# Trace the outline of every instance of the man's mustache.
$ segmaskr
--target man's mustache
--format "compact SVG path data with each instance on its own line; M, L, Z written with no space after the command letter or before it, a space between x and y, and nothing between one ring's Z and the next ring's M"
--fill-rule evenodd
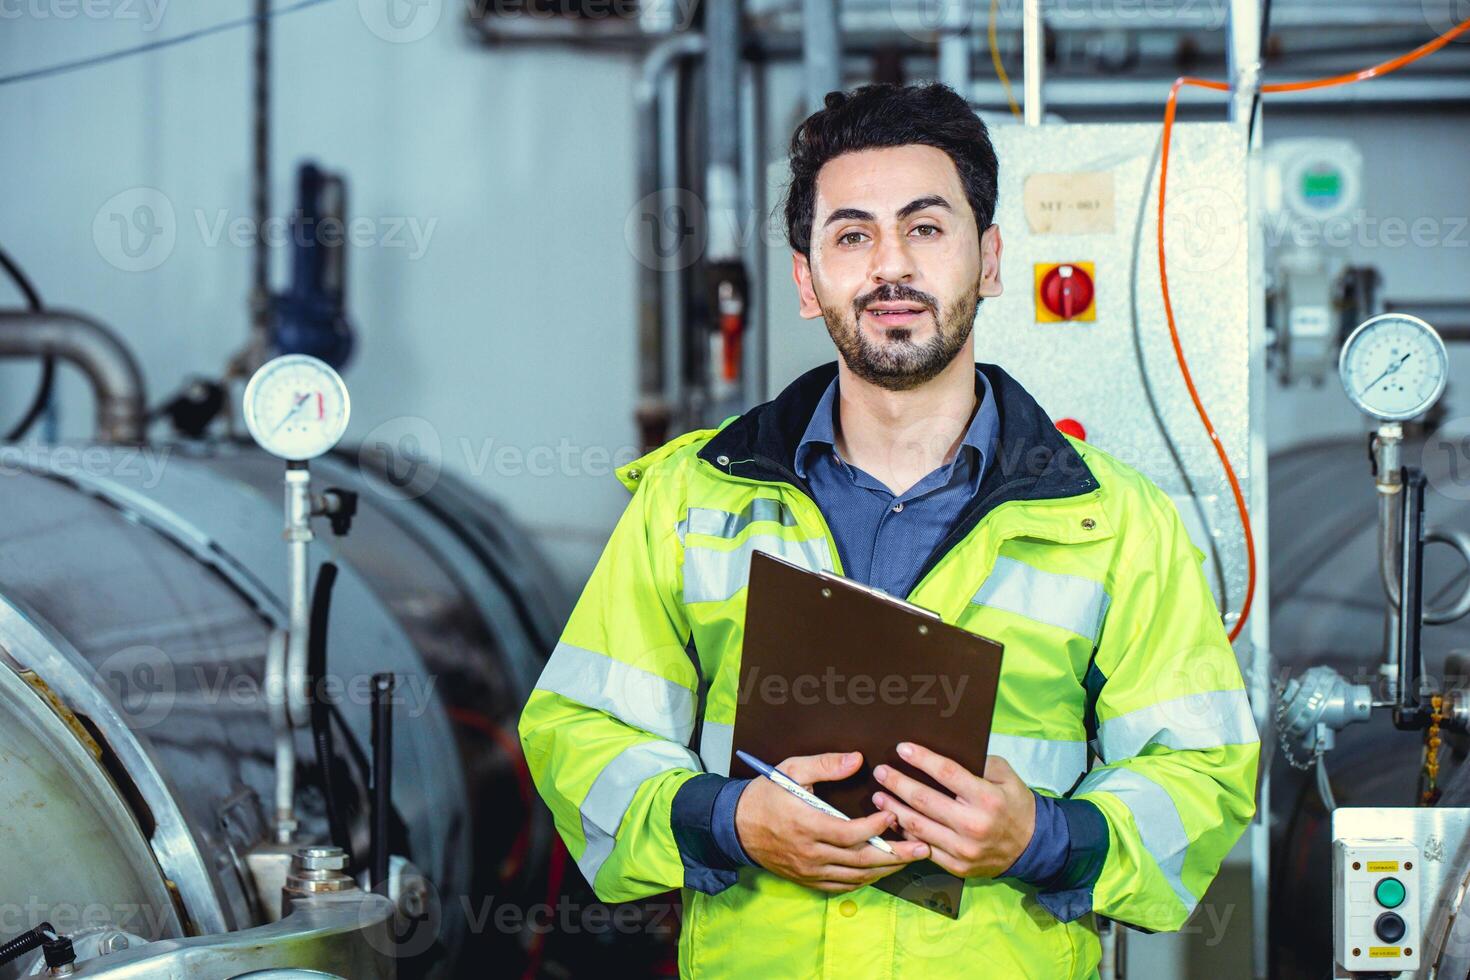
M855 302L855 311L859 316L871 304L881 302L912 302L921 304L931 312L937 311L937 301L929 294L907 287L884 286L858 298Z

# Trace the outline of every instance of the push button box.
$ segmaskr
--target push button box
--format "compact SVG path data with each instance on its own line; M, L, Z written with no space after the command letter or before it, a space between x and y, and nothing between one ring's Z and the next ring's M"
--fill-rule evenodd
M1416 844L1401 838L1341 838L1333 843L1334 907L1334 951L1337 964L1346 971L1398 972L1416 970L1420 967L1421 945L1420 853Z

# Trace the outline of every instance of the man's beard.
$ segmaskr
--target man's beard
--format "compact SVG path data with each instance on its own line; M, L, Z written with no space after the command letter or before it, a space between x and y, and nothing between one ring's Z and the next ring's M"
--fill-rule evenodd
M823 308L823 315L829 334L847 366L855 375L876 386L893 391L911 390L934 378L951 363L969 338L981 300L978 282L941 313L936 312L937 302L931 295L903 286L883 286L858 298L854 304L852 318L843 317L836 308ZM923 344L912 342L910 329L888 328L886 343L876 344L863 333L860 322L865 307L878 302L920 302L936 320L936 334Z

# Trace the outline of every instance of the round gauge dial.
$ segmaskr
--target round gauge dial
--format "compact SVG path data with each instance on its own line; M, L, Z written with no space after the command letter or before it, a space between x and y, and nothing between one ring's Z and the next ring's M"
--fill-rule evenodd
M1448 373L1448 359L1443 341L1433 327L1421 319L1407 314L1387 313L1369 319L1355 329L1344 344L1339 360L1340 376L1349 399L1362 411L1382 421L1402 421L1414 418L1428 410L1444 391Z
M323 361L307 355L293 354L278 357L264 364L250 380L244 392L243 415L250 434L263 449L280 458L296 461L307 460L320 456L336 445L346 431L350 413L350 401L346 386L336 371Z

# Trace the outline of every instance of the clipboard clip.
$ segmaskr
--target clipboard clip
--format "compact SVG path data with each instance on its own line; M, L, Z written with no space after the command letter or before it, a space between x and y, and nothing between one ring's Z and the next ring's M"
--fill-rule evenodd
M828 571L816 572L822 579L837 583L844 587L861 591L881 600L909 611L921 614L936 620L943 621L939 613L895 596L880 589Z

